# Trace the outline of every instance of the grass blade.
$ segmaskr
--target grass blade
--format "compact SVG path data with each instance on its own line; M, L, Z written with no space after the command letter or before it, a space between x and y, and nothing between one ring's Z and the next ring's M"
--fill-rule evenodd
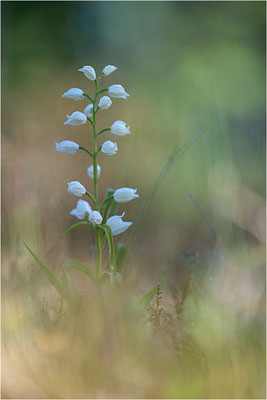
M153 185L151 190L148 195L138 218L130 245L129 255L133 248L140 228L144 218L145 214L157 191L160 185L170 169L174 162L179 160L182 155L203 135L203 131L199 131L197 134L187 141L184 145L180 146L178 145L174 148L167 161ZM128 259L129 261L129 256Z
M29 247L26 243L26 242L23 241L23 243L27 249L34 259L36 263L37 263L44 274L57 291L61 297L67 300L68 300L68 297L64 289L64 288L60 282L54 275L50 270L49 268L45 266L32 250Z

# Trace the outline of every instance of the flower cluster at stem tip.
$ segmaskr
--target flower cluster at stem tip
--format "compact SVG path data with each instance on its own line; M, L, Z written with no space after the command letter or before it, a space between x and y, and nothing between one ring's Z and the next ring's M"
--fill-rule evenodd
M105 215L105 202L111 198L116 203L126 203L138 197L137 189L127 188L120 188L112 192L111 196L107 198L100 204L98 200L98 181L101 171L101 166L96 163L100 150L103 154L111 156L117 154L118 150L117 144L107 139L99 148L97 145L97 137L105 132L109 132L112 136L119 137L131 134L130 128L124 121L118 120L108 127L97 132L96 127L96 115L99 110L106 110L110 108L112 104L111 97L116 99L126 99L130 96L120 84L114 84L99 91L98 86L101 78L109 75L118 68L112 65L108 65L103 68L101 73L97 76L93 67L89 66L84 66L78 70L83 73L87 79L95 82L95 93L92 97L80 88L71 88L64 93L61 97L77 101L85 99L89 99L90 103L84 108L83 112L79 111L75 111L71 115L67 115L67 119L63 125L72 125L74 126L86 124L88 122L92 125L93 135L93 150L90 150L68 139L56 144L57 151L69 154L75 154L80 150L85 151L93 160L93 164L87 168L87 175L94 181L94 194L90 193L79 181L73 181L68 183L67 191L75 196L80 197L87 195L93 203L94 211L87 201L79 199L75 208L69 213L80 220L87 218L90 224L94 226L102 224L109 227L113 235L117 235L123 232L131 226L133 222L126 222L122 219L125 214L119 215L113 215L108 218ZM102 207L104 210L102 215L101 213ZM106 95L101 95L107 92Z

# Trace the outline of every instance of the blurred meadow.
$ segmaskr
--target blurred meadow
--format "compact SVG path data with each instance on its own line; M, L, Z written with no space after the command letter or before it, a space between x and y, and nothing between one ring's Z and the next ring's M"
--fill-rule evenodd
M73 2L45 2L3 1L2 7L2 398L265 398L265 69L265 2ZM58 278L63 264L68 259L76 259L94 268L94 244L91 231L82 226L63 237L63 232L76 221L69 213L78 200L66 191L68 181L77 180L90 189L93 184L85 172L91 162L84 153L72 156L55 151L55 141L72 140L84 146L91 146L90 125L72 127L63 125L66 115L85 108L88 101L74 102L60 97L70 87L78 87L90 92L93 86L77 69L84 65L92 65L99 73L107 63L119 68L100 85L122 84L131 96L127 101L114 99L112 107L98 115L100 129L119 119L130 124L132 135L117 140L119 151L115 157L99 156L102 169L99 186L100 198L104 197L107 188L137 187L140 198L119 207L133 224L128 231L116 237L115 241L130 244L143 205L174 147L183 145L201 129L204 133L171 167L150 204L141 226L125 272L122 287L114 291L108 291L100 298L91 282L79 272L71 269L67 272L80 302L75 313L70 313L23 245L24 240ZM136 302L166 276L168 282L161 286L160 313L155 297L145 311L139 309Z

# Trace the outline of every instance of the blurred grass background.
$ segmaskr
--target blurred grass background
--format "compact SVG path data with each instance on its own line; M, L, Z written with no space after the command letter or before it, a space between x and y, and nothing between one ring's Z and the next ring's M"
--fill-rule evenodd
M2 335L3 363L2 380L3 398L85 398L132 397L147 398L265 398L265 60L265 2L2 2ZM153 183L175 145L184 143L202 128L204 136L172 167L147 213L125 276L125 286L119 296L105 299L105 313L96 300L94 289L78 272L70 272L72 283L88 304L74 319L60 318L58 299L22 245L24 239L58 276L65 259L74 258L93 266L94 251L91 233L83 227L62 238L62 234L75 220L68 214L77 201L65 191L68 181L78 180L91 190L92 184L85 172L90 163L84 153L71 156L54 152L54 143L66 139L87 145L91 143L89 126L75 127L63 126L65 115L77 110L83 110L87 103L62 99L61 94L73 86L92 91L92 86L77 69L84 65L93 65L98 72L107 64L118 65L118 70L105 79L104 86L120 82L131 96L127 101L114 99L112 107L99 115L99 127L104 127L121 118L131 126L132 135L118 140L119 153L115 158L101 157L100 195L104 196L106 188L137 187L140 198L118 209L126 212L127 220L135 222ZM163 292L162 335L141 326L129 304L161 279L168 271L171 277ZM190 287L181 318L176 306L183 297L183 289L190 276ZM129 244L133 228L118 239Z

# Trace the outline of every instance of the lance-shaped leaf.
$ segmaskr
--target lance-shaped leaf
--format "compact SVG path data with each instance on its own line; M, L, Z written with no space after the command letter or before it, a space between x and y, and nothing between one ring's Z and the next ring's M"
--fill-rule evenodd
M54 275L49 268L45 266L32 250L31 250L27 244L23 241L24 244L27 249L34 259L36 263L37 263L44 274L57 291L61 297L67 300L68 301L69 300L68 295L65 289L61 283Z
M94 283L96 283L95 277L93 272L89 267L82 263L78 261L74 260L68 260L63 264L63 268L70 267L72 267L84 273L89 276Z

